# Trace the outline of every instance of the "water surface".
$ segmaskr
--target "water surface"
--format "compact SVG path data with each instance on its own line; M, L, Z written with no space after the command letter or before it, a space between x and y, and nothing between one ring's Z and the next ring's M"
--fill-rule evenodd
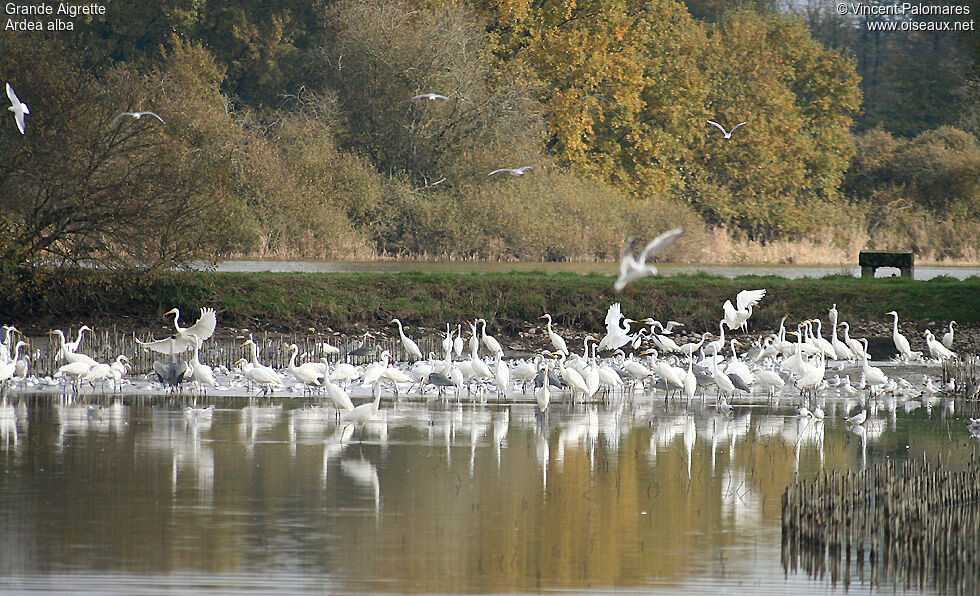
M486 273L494 272L535 271L550 273L568 273L617 275L619 264L606 262L506 262L484 261L444 261L426 262L404 261L286 261L264 260L230 260L217 263L214 270L228 272L305 272L328 273L395 272L413 271L430 272ZM657 264L658 272L662 275L704 273L731 278L748 275L770 275L792 279L843 274L860 277L860 266L758 265L667 264ZM946 276L961 279L980 275L980 267L970 267L922 266L914 268L914 279L925 280L940 276ZM893 268L879 268L876 272L876 277L898 276L900 270ZM206 264L198 263L197 268L204 268Z
M452 593L579 591L803 593L897 588L881 578L872 583L870 567L849 569L846 575L811 577L781 557L780 497L788 482L830 470L859 469L890 458L941 457L953 467L978 450L962 421L977 408L947 399L869 401L872 414L864 427L848 428L842 418L861 404L857 399L826 398L824 423L796 417L794 399L775 404L761 397L737 406L732 417L719 415L709 399L665 403L662 397L640 396L605 404L557 404L543 417L528 403L465 402L385 400L381 418L360 428L338 427L332 409L304 398L211 398L214 414L187 414L185 399L142 396L64 398L49 394L9 395L0 408L0 590L111 593L261 592Z

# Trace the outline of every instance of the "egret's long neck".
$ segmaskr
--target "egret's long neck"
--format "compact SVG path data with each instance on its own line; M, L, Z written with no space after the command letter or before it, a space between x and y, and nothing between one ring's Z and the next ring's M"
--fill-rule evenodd
M251 357L253 365L257 366L260 364L258 360L258 351L257 346L253 341L250 345Z
M180 313L179 314L179 310L175 309L174 310L174 314L175 316L174 321L174 325L175 329L179 331L180 329L178 322Z
M894 334L898 334L898 315L896 314L894 315L893 326L893 332Z
M299 349L291 349L291 354L289 367L291 368L295 368L295 361L297 356L298 350Z

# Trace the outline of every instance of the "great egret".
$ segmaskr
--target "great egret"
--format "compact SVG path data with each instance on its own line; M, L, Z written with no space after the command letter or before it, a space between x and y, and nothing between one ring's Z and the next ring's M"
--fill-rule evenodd
M464 347L464 343L461 337L461 324L457 325L456 335L453 340L453 352L456 358L460 358L462 354Z
M844 329L844 342L854 355L857 358L862 358L865 354L862 344L857 340L849 336L849 323L845 322L841 322L840 324Z
M417 344L411 339L405 335L401 321L397 317L388 322L391 324L397 324L401 341L404 348L409 358L422 359L423 356Z
M889 381L881 369L869 365L868 361L867 344L867 340L862 338L863 345L862 368L863 377L867 385L873 388L880 385L883 385Z
M185 379L197 383L199 387L203 388L205 386L216 387L217 383L214 377L213 369L200 361L199 356L201 341L195 334L190 334L190 340L194 343L192 359L189 364L191 375Z
M677 228L662 234L651 241L644 247L635 259L632 254L633 237L628 237L620 258L619 275L614 285L615 291L619 292L628 284L642 277L656 275L658 270L651 264L647 263L648 259L661 253L674 243L683 232L683 228Z
M486 331L487 323L485 319L480 318L476 321L482 324L482 333L481 338L483 343L486 347L493 355L502 356L503 351L498 341L492 336L488 335Z
M954 357L956 354L937 341L931 331L927 329L923 334L926 340L926 343L931 355L936 359L941 360Z
M323 383L327 396L334 405L337 411L350 411L355 408L348 393L339 386L332 382L332 376L327 368L324 370L325 379ZM337 374L337 369L340 365L338 364L333 373ZM328 364L324 362L325 367Z
M506 173L515 176L521 176L525 174L528 170L534 169L534 166L524 166L517 168L501 168L493 171L488 174L488 176L491 176L502 173Z
M148 115L158 119L161 123L165 124L164 120L160 116L153 112L149 111L144 111L130 112L124 111L115 117L111 123L111 125L115 125L119 120L125 117L131 117L138 120L144 116Z
M944 347L950 350L952 350L953 341L954 337L954 331L953 326L958 324L955 320L951 320L949 324L949 330L942 337L941 342Z
M443 353L447 353L452 351L453 345L453 334L450 323L446 323L446 336L442 343Z
M553 331L552 326L552 318L550 314L546 313L538 318L547 320L547 333L552 344L556 352L560 352L567 357L569 353L566 342L560 335Z
M341 416L341 422L348 424L363 424L374 419L377 415L380 407L381 393L381 379L374 380L372 391L373 401L368 403L362 404L357 406L351 410L344 412Z
M94 359L84 354L78 353L75 352L66 348L67 344L63 333L61 330L54 330L47 333L56 336L59 340L59 348L57 353L61 355L70 363L82 362L88 364L89 367L96 365L97 363Z
M605 318L606 334L598 344L598 351L609 350L614 350L626 344L630 339L625 325L631 322L637 322L622 315L621 308L621 304L617 302L611 305L608 310Z
M118 387L121 379L127 375L132 365L131 361L125 355L121 354L110 365L114 386Z
M326 374L317 363L307 362L297 367L295 362L299 349L298 344L291 344L288 348L290 352L290 358L287 369L296 380L304 385L317 387L321 386L326 378Z
M438 100L449 101L449 98L443 95L438 94L434 93L426 93L413 96L412 99L415 100L423 99L427 100L432 101Z
M19 358L20 348L29 345L26 341L20 340L15 346L13 358L6 362L0 362L0 385L13 377L16 369L16 364Z
M191 339L190 335L196 335L202 343L213 335L216 325L216 315L214 309L205 307L201 309L201 315L195 324L186 328L179 327L180 311L176 307L166 312L164 316L174 314L174 322L175 334L169 338L161 340L146 342L137 341L137 343L153 351L166 354L171 352L180 353L192 349L195 344Z
M560 354L558 358L559 366L559 370L561 377L570 389L572 401L574 402L576 393L581 393L584 398L588 395L588 386L581 374L572 368L565 366L566 354Z
M502 353L498 352L496 355L494 374L494 383L497 389L498 400L502 397L506 397L506 393L510 380L510 372L506 363L502 357Z
M239 347L250 346L251 358L251 368L243 369L243 374L250 380L255 382L260 385L263 394L267 394L273 386L283 384L281 376L272 368L261 364L258 359L258 347L251 337Z
M828 311L833 328L830 342L835 354L837 360L853 360L855 355L845 342L841 341L838 337L837 329L838 327L838 313L835 303Z
M13 112L17 126L22 135L25 134L25 115L30 113L28 106L20 101L8 81L6 84L6 93L12 105L7 109L12 112Z
M86 325L83 325L78 331L78 336L76 340L70 342L66 340L63 343L57 354L57 358L67 358L67 352L76 352L80 347L83 337L85 331L91 331L92 329Z
M901 357L907 360L912 358L912 354L910 344L907 338L899 332L898 325L899 314L893 310L885 314L894 316L893 323L893 342L900 356Z
M726 131L724 127L716 122L709 120L708 119L707 124L714 126L720 130L724 135L724 139L728 140L737 129L744 125L748 122L742 122L734 126L730 131Z
M736 306L730 300L726 300L723 306L725 323L730 329L734 330L747 325L747 321L752 313L752 307L758 304L766 294L766 289L759 289L755 290L744 290L739 292L736 297Z
M548 410L550 402L550 383L544 381L541 386L535 391L535 399L539 409L542 413ZM545 361L541 363L540 368L539 369L546 379L548 377L549 369L549 364Z

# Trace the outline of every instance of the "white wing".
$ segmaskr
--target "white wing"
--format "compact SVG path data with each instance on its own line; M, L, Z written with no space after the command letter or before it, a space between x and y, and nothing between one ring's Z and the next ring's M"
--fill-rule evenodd
M526 171L534 169L534 166L522 166L515 171L522 173Z
M733 127L731 132L733 133L736 129L748 123L746 122L741 122Z
M724 128L724 127L717 123L713 121L708 120L707 123L716 127L723 133L727 135L728 134L730 134Z
M160 116L153 112L148 111L146 112L141 112L140 115L149 115L154 117L160 121L161 123L166 124L165 122Z
M12 104L15 106L21 103L20 102L10 84L6 82L6 91L8 98Z
M662 252L676 241L683 232L683 228L677 228L662 234L650 242L646 246L641 252L637 260L640 263L645 263L650 256L654 256Z
M216 315L214 309L205 307L201 311L201 315L197 322L192 326L187 328L183 331L182 335L186 336L190 334L197 335L202 342L212 336L216 327Z
M723 306L725 317L726 322L735 320L738 316L734 306L730 300L726 300Z
M491 176L499 173L508 172L512 172L512 170L508 168L502 168L493 171L488 174L488 176Z
M112 120L111 125L115 125L120 119L126 116L133 116L135 115L131 112L123 112L118 115Z
M24 112L20 111L15 111L15 120L19 130L21 134L25 134L25 121Z
M143 342L137 339L136 338L136 343L155 352L166 354L177 353L183 351L176 349L179 341L174 336L159 340L152 340L148 342Z
M744 311L750 304L754 306L766 295L766 289L760 289L758 290L744 290L737 293L736 302L739 311Z
M609 334L615 333L619 328L619 322L622 317L621 310L621 303L614 303L609 308L605 320L606 329Z

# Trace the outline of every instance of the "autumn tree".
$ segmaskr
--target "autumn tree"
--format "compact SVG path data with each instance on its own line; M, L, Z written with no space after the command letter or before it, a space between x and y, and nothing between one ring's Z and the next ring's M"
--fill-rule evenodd
M346 1L332 6L325 14L326 29L321 50L322 85L335 94L347 124L339 136L343 145L365 152L380 170L389 174L404 172L415 182L452 185L462 176L479 174L485 177L490 168L521 165L533 161L538 151L536 132L539 127L534 102L522 88L504 80L491 89L488 83L490 72L484 58L483 33L471 10L453 6L420 11L409 3L374 0L370 2ZM446 96L448 100L411 99L427 92Z
M55 41L33 48L3 41L2 53L9 58L8 78L31 109L27 135L8 130L1 136L0 203L4 215L3 232L30 260L64 262L99 261L111 264L171 265L206 255L222 241L222 205L207 183L209 175L206 164L164 125L150 116L139 119L117 117L123 110L158 110L165 120L171 116L164 99L166 85L163 76L142 75L125 66L114 67L97 78L81 70Z

